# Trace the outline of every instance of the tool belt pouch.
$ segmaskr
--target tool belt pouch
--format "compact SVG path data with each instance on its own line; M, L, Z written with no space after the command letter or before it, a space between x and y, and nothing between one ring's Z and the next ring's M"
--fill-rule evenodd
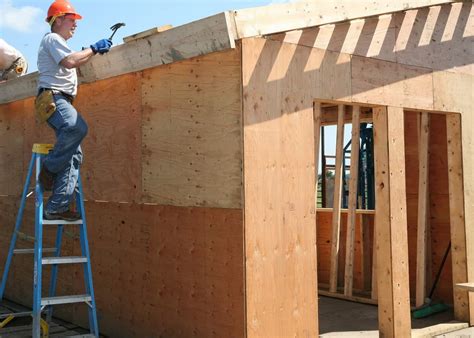
M43 90L36 98L35 103L36 119L39 123L43 123L48 120L51 115L53 114L56 109L56 106L54 101L53 94L51 90Z

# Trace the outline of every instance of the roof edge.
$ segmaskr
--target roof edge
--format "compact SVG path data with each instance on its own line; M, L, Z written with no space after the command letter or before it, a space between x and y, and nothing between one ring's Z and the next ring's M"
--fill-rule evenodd
M457 2L471 2L474 0L405 0L401 1L385 0L365 0L361 1L357 0L314 0L312 1L302 1L251 8L234 11L234 15L237 34L238 39L271 34L329 24L387 14L425 7L447 4Z

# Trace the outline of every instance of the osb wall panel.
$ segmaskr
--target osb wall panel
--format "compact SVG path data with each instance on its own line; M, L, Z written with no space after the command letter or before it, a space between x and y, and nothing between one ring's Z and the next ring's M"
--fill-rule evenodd
M429 171L429 216L428 223L431 238L428 244L428 260L429 264L427 268L429 275L427 279L427 293L429 293L437 272L440 267L443 256L449 244L450 234L448 180L446 126L446 119L444 115L438 114L430 114ZM417 113L410 111L405 113L406 163L405 161L407 175L406 179L409 252L410 283L411 297L415 298L416 282L417 229L418 191L418 172L419 168L417 124ZM449 255L444 267L433 297L440 299L447 303L453 303L452 288L451 255Z
M472 23L474 17L473 4L465 2L425 8L398 13L337 24L294 31L273 35L271 39L345 53L403 64L470 74L474 73L472 46L474 35L474 29Z
M242 171L241 126L241 80L240 49L212 54L144 71L142 86L143 118L143 189L145 202L186 206L199 206L233 208L241 208Z
M24 169L23 164L24 127L24 119L21 113L24 108L24 101L19 101L7 104L0 105L0 195L12 195L21 193L22 181L23 176L22 174Z
M397 107L403 107L433 110L433 81L431 69L403 65L391 62L355 56L352 56L352 97L353 101L373 104L387 105Z
M243 252L242 210L232 209L182 208L176 207L123 203L85 202L94 285L101 333L115 337L244 337ZM13 260L6 290L6 297L27 306L32 305L32 291L33 255L16 255ZM0 273L2 273L18 207L18 203L9 197L0 197ZM76 266L60 266L58 277L58 296L84 293L83 269ZM55 314L62 318L88 327L88 317L85 305L55 307ZM81 255L77 230L65 227L63 255ZM25 213L23 232L34 235L34 213L33 200L28 201ZM45 228L44 247L54 247L55 228ZM43 295L48 295L49 272L45 272ZM21 240L18 247L32 247L34 243Z
M323 285L329 283L331 249L332 225L332 212L317 212L317 234L318 268L318 282ZM353 286L356 290L364 290L364 282L363 269L363 250L361 234L361 215L357 215L356 219L354 257ZM347 213L342 213L341 218L340 247L338 262L338 283L341 288L344 284L345 251L347 227ZM368 236L370 240L370 247L365 249L370 255L371 261L373 246L373 231L374 215L365 215L368 221L368 226L367 228L369 232ZM368 276L372 275L370 270Z
M317 271L314 196L315 179L314 168L313 102L314 98L333 98L350 97L350 64L349 59L311 48L256 38L242 40L243 107L244 123L244 172L245 212L247 337L308 336L317 336Z
M87 122L89 127L88 134L83 142L84 160L83 172L85 194L86 198L93 200L118 201L140 201L141 195L141 96L140 85L141 73L133 73L80 86L75 106Z
M243 251L242 211L237 209L191 208L122 203L87 202L86 206L95 292L99 315L101 332L113 337L244 337ZM87 313L85 307L75 306L75 322L87 325ZM76 291L83 290L82 273L79 269L74 276Z

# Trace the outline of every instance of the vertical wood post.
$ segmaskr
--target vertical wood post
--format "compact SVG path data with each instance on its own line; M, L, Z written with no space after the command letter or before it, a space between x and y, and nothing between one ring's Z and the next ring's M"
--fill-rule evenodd
M408 249L406 202L405 171L404 120L404 113L402 108L382 107L374 109L374 138L376 193L376 228L377 272L378 290L384 290L378 295L379 329L381 337L411 337L410 305L409 300Z
M461 116L457 114L446 115L447 135L447 148L448 170L450 222L451 236L451 249L452 265L454 309L455 319L462 321L469 321L469 300L468 292L455 287L456 283L461 283L468 282L467 269L466 227L464 209L463 169L462 161L461 128Z
M417 236L417 251L416 274L416 306L419 307L424 304L426 296L426 273L427 269L426 260L427 248L428 214L429 195L428 192L429 168L429 134L430 130L429 113L425 112L421 112L420 121L418 131L418 136L419 170L418 174L419 178L418 191Z
M352 121L351 159L349 190L349 200L347 221L346 242L346 250L344 284L344 294L348 296L352 296L353 282L353 276L354 254L356 219L357 198L359 159L360 129L360 106L353 106Z
M344 136L344 105L338 105L338 116L337 131L336 150L335 177L333 207L332 229L331 252L330 275L330 283L329 292L337 292L338 263L340 235L340 224L341 216L340 212L341 202L342 178L342 172L344 164L343 148Z

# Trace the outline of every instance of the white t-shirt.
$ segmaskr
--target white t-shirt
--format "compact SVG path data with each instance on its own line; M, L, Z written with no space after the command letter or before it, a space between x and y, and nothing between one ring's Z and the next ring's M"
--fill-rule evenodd
M15 60L16 60L20 57L24 56L17 50L13 47L11 46L2 39L0 39L0 72L5 70L9 68Z
M70 95L75 96L77 92L77 76L75 68L69 69L60 65L60 62L66 57L74 52L67 46L65 39L56 33L47 33L43 38L39 47L37 64L39 73L39 77L38 88L49 88L59 90Z

